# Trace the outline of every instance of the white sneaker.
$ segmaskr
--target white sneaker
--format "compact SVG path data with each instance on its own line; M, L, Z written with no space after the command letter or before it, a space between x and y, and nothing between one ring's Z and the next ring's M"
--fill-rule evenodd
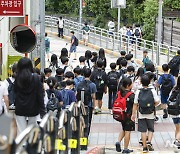
M98 108L98 113L101 113L102 111L102 109Z
M94 114L98 114L99 108L96 106L94 109Z

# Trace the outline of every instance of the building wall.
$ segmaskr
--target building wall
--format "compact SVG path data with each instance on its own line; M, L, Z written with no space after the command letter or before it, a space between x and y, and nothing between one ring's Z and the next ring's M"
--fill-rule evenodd
M10 43L9 37L10 33L10 30L15 26L19 24L24 24L24 17L0 17L0 43L2 43L2 62L2 75L0 75L0 77L3 81L6 77L7 79L8 73L8 55L13 57L20 56L24 56L24 55L19 53L13 49ZM32 0L26 0L25 3L25 15L26 13L29 17L29 24L30 26L31 18L30 19L33 10L30 9L33 7L37 7L35 6L31 6L32 4Z

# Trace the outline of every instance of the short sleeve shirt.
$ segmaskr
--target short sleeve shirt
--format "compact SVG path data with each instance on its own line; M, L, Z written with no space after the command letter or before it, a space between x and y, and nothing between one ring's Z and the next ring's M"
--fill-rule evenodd
M154 119L155 118L154 113L150 114L141 114L139 111L139 114L137 115L139 115L138 119ZM157 94L155 89L153 88L151 87L153 86L147 88L151 88L151 89L154 99L155 102L159 102L160 99L159 98ZM138 100L140 89L136 91L135 95L134 104L138 104Z
M170 79L173 86L175 85L175 80L173 76L169 74L163 74L163 75L167 80L168 76L169 75L170 75ZM161 85L162 85L162 77L161 75L158 81L158 84Z
M92 83L91 82L89 86L90 86L91 95L96 93L97 91L96 86L93 82ZM88 105L89 107L93 107L94 105L93 106L93 101L92 98Z
M7 96L8 94L8 89L7 89L5 84L4 83L0 81L0 115L2 111L2 107L5 105L3 105L3 101L1 100L3 100L3 96Z
M74 39L75 42L75 37L74 34L71 38L71 44ZM71 45L76 45L74 43Z
M69 101L69 105L68 103L69 106L72 102L76 102L76 98L75 93L73 90L68 90Z

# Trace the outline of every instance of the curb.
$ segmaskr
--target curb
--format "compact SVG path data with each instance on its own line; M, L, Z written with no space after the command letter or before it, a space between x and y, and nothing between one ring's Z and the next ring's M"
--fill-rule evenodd
M105 147L96 147L92 149L87 152L86 154L105 154Z

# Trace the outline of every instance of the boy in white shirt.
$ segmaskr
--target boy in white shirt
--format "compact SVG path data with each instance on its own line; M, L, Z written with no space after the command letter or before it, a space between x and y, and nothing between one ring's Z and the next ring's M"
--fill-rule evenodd
M150 82L150 80L148 76L147 75L143 75L141 79L141 81L143 88L136 91L134 102L132 116L131 118L133 122L134 121L137 114L136 113L137 109L138 111L138 131L141 132L141 136L143 144L143 152L153 151L154 150L152 145L151 143L153 135L154 129L154 114L155 106L157 106L158 105L160 101L154 88L150 87L149 88ZM146 136L148 136L148 142L146 144ZM148 131L148 135L147 134Z

